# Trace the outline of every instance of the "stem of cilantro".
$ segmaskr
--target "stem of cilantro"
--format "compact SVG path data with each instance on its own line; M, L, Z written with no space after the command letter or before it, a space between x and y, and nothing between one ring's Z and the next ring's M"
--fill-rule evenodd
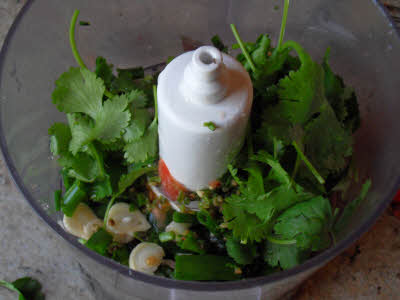
M296 240L285 240L277 239L274 237L270 235L267 235L266 238L269 242L276 244L283 245L291 245L296 244Z
M75 10L71 19L69 31L69 39L72 52L75 59L78 64L81 68L88 69L84 62L83 61L78 51L76 46L75 35L75 29L77 21L78 16L80 12L79 10ZM104 93L108 98L112 98L114 95L110 92L107 90L105 90Z
M93 156L95 159L99 172L99 178L102 179L104 178L106 173L104 167L103 161L98 152L96 148L93 144L94 143L88 143L87 146L90 152Z
M277 51L281 50L280 49L284 38L286 25L287 23L288 10L289 8L290 0L285 0L284 3L284 8L283 13L281 26L279 40L278 39Z
M113 196L109 202L107 206L106 211L104 217L104 226L106 229L107 224L107 220L108 218L109 212L112 206L116 199L119 195L117 194L118 195Z
M296 141L293 141L292 144L296 150L298 155L303 161L320 184L324 184L326 182L314 167L308 159L301 150Z
M253 72L255 72L256 71L256 67L251 57L248 52L243 43L234 24L231 24L230 26L234 36L237 41L242 52L249 64Z
M155 85L153 85L153 92L154 102L155 112L155 116L153 122L157 122L158 120L158 112L157 95L157 86Z
M75 29L78 16L80 12L79 10L75 10L72 17L70 25L69 34L69 38L72 51L74 57L80 67L83 68L87 69L87 68L80 55L78 51L77 50L75 38Z

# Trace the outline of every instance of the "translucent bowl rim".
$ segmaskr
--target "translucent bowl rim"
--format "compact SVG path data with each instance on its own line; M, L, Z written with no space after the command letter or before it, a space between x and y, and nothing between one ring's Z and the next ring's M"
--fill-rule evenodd
M396 192L396 187L400 186L400 175L395 186L395 187L379 205L374 214L372 214L366 222L335 246L328 249L300 265L288 270L279 272L264 276L237 281L223 282L208 282L182 281L156 276L149 275L135 271L110 259L100 255L84 246L73 237L62 229L60 225L50 217L37 201L32 196L23 184L23 180L18 173L9 153L1 120L1 105L0 107L0 146L4 160L14 182L27 201L33 209L57 234L91 259L105 266L114 270L127 277L154 285L171 289L180 289L196 291L222 291L248 289L270 284L281 281L300 274L316 267L322 266L334 258L350 246L361 237L364 233L368 231L391 202ZM31 6L34 0L28 0L15 19L4 41L0 54L0 69L1 71L9 44L15 33L20 21ZM398 37L400 38L400 33L384 5L375 0L371 0L384 14L392 25Z

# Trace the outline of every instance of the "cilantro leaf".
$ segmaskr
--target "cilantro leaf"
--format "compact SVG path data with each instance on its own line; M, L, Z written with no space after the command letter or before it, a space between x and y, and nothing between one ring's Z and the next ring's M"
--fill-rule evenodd
M150 158L154 158L157 154L157 150L158 130L157 123L153 122L147 129L145 133L141 138L133 140L133 141L127 144L124 148L125 153L124 156L129 163L133 163L144 162Z
M233 258L234 259L236 263L243 265L251 264L253 261L257 256L257 249L255 244L247 243L249 244L242 244L239 240L235 239L232 237L228 237L226 241L226 248L229 256Z
M64 156L60 157L58 161L60 165L68 170L68 176L72 177L84 182L92 182L98 177L99 171L98 167L94 159L85 153L79 153L76 155L68 154Z
M263 222L254 214L249 213L239 205L237 204L241 202L241 196L234 194L224 200L227 202L223 204L222 211L224 218L225 222L227 222L227 228L232 230L233 236L238 239L242 242L246 243L248 241L256 241L258 242L262 240L268 232L269 228L269 224Z
M211 39L212 45L221 51L221 52L228 53L228 47L224 45L224 44L221 39L218 35L214 35Z
M357 197L352 201L346 205L346 206L343 210L338 220L335 222L334 227L335 232L340 232L349 222L351 217L360 204L365 198L371 186L371 181L369 178L362 186L358 197Z
M90 188L91 189L90 196L90 197L93 201L100 202L107 197L111 196L113 192L112 186L111 183L110 178L107 174L107 176L104 180L96 181L94 182Z
M290 71L288 76L285 77L280 80L278 86L278 93L280 98L280 102L275 109L278 109L281 115L285 117L293 123L304 124L319 108L325 99L323 80L324 76L322 67L313 61L309 54L298 44L292 41L289 41L285 43L283 47L295 49L299 56L301 63L299 70L295 71Z
M71 133L70 129L68 125L63 123L55 123L49 128L48 132L51 137L50 138L50 149L54 156L55 155L63 155L67 153L68 153L69 141L70 143L71 137Z
M105 89L103 81L90 71L83 68L70 68L68 72L63 73L56 81L56 87L52 95L53 103L56 104L59 110L66 113L76 113L74 112L85 113L95 119L96 115L102 108L102 100Z
M19 300L43 300L46 298L45 297L41 290L42 286L39 281L30 277L25 277L18 279L11 283L1 280L0 281L0 286L3 286L13 291L16 291L19 295Z
M111 84L115 77L114 78L113 71L113 66L112 64L108 64L105 58L101 57L97 57L96 60L96 65L95 72L96 76L102 79L107 89L110 89Z
M323 177L327 177L332 171L339 171L348 165L346 158L352 155L352 145L353 141L352 137L341 125L337 120L335 115L328 102L321 107L321 112L319 116L315 118L306 125L305 130L304 144L305 152L307 156Z
M132 169L129 173L121 175L118 185L118 195L122 194L125 190L131 186L138 178L149 172L155 171L157 169L154 167L138 167L140 168Z
M150 114L147 109L135 109L131 110L132 119L130 124L125 130L125 132L123 136L124 140L128 143L138 139L143 136L147 127L149 124L151 119Z
M124 110L127 108L127 100L126 96L122 95L123 96L115 96L110 100L105 101L102 109L98 113L95 118L95 125L93 134L95 138L100 140L105 143L109 143L114 141L121 136L121 133L128 124L130 117L130 113Z
M318 196L306 201L296 204L285 211L278 217L275 225L274 226L274 233L284 239L295 239L298 247L302 249L310 249L313 251L320 251L330 246L330 238L329 233L332 220L333 217L329 200L320 196Z
M138 108L145 108L148 102L148 98L146 94L141 90L137 89L133 89L129 94L124 94L127 96L128 102L131 108L135 109Z
M97 139L104 143L111 143L120 137L122 132L128 125L130 117L130 112L126 110L128 101L126 96L115 96L111 99L107 100L95 116L93 121L89 119L85 116L76 114L69 114L67 115L72 134L72 139L70 145L70 151L75 154L86 144L90 143L92 141Z
M309 253L299 248L294 244L288 245L284 245L272 243L267 241L265 246L264 259L270 266L275 267L280 266L284 270L289 269L298 265L305 261L308 257Z
M330 53L330 49L328 48L325 55L322 65L325 73L324 81L325 89L325 93L328 100L332 107L335 112L337 118L348 131L352 133L356 131L360 124L360 118L358 105L357 98L353 89L345 86L342 78L332 72L328 62Z

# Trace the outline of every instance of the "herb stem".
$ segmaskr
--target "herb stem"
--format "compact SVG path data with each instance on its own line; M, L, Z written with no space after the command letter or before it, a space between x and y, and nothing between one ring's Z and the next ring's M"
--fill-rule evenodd
M326 182L314 167L308 159L301 150L296 141L293 141L292 144L296 150L298 154L303 161L320 184L324 184Z
M291 179L292 183L294 181L297 174L300 163L300 157L298 153L297 154L296 159L292 174Z
M107 225L107 220L108 218L109 212L112 206L115 201L115 200L118 196L119 195L114 195L116 196L112 197L107 206L106 211L104 217L104 225L105 229Z
M285 30L287 22L288 11L290 2L290 0L285 0L284 3L284 7L282 19L281 25L280 34L277 47L277 51L279 51L281 47L285 34Z
M75 35L75 31L77 20L78 17L80 12L79 10L75 10L71 19L71 21L69 31L69 39L72 52L75 59L78 64L81 68L88 69L84 62L83 61L78 51L76 46ZM105 90L104 93L108 98L112 98L114 95L110 92L107 90Z
M72 17L70 25L69 34L69 38L72 51L74 57L80 67L83 68L87 69L87 68L80 55L78 51L76 46L75 35L75 29L78 16L80 12L79 10L75 10Z
M296 244L296 240L285 240L277 239L274 237L270 235L267 235L266 238L269 242L276 244L283 245L291 245Z
M93 156L95 158L96 164L98 168L99 172L99 179L103 179L105 177L106 173L104 167L103 159L98 152L96 148L93 144L94 143L89 143L87 146L90 152Z
M237 41L242 52L249 64L253 72L257 71L256 70L256 67L252 59L244 45L239 35L235 25L233 24L230 25L230 26L234 36Z
M155 116L153 122L157 122L158 120L158 111L157 94L157 86L155 85L153 85L153 92L154 102L155 112Z

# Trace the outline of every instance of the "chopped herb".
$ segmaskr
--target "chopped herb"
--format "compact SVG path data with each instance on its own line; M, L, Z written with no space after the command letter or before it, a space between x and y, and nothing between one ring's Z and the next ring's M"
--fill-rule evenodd
M203 126L208 127L211 131L215 131L217 128L217 127L213 122L209 121L210 122L205 122L203 125Z
M88 26L91 24L89 22L85 21L79 21L79 25L82 26Z

